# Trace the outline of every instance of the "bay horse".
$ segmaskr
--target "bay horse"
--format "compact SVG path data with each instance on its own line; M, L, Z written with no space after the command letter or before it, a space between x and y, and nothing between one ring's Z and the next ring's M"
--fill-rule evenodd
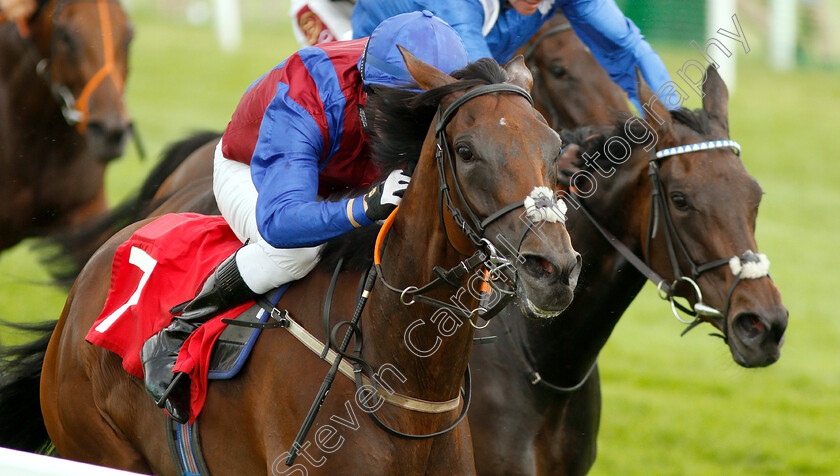
M629 112L629 104L621 88L611 81L607 73L598 63L589 50L574 33L565 17L556 14L517 52L524 56L534 79L533 94L536 107L556 130L585 126L604 125L610 122L617 113ZM212 178L214 150L222 134L203 131L174 143L162 154L161 160L135 195L84 227L50 237L53 244L57 245L57 254L47 259L54 277L58 282L71 283L95 250L122 227L147 217L168 197L184 188L192 188L194 183ZM201 209L206 213L219 213L208 209Z
M625 94L618 85L611 81L608 74L592 55L590 51L576 35L567 19L557 13L517 52L523 54L534 78L533 96L538 108L555 130L585 126L607 125L618 113L629 112L628 101Z
M0 200L4 205L0 211L0 250L8 249L26 237L42 236L81 222L107 210L103 178L107 162L122 155L125 142L132 129L123 94L127 70L128 47L132 37L132 27L122 6L116 0L51 0L42 5L28 24L0 23Z
M524 316L543 318L557 314L569 304L581 263L561 222L542 222L540 238L520 217L517 202L546 183L546 171L560 152L560 140L527 100L532 78L520 57L501 68L490 60L481 60L456 75L459 81L403 53L410 73L427 92L410 102L384 96L377 111L375 94L369 100L380 150L392 151L391 168L404 165L407 156L419 156L410 185L392 225L381 260L382 273L370 295L362 320L365 337L361 356L376 368L396 368L405 380L387 379L398 394L437 402L457 400L474 336L473 326L460 323L442 339L432 308L420 300L409 308L382 280L401 287L434 279L433 266L456 267L476 251L476 230L498 248L502 240L520 244L515 287ZM117 355L85 343L84 337L102 308L109 285L111 263L116 247L144 222L120 232L95 254L76 280L43 359L40 398L45 426L59 454L66 458L146 473L175 474L163 437L165 417L145 393L142 382L124 372ZM327 366L284 331L263 333L241 375L234 380L214 382L199 420L203 449L211 474L276 474L284 470L283 459L319 385ZM308 450L309 471L327 474L469 474L475 472L469 428L465 420L443 435L417 441L390 435L354 409L355 388L350 381L338 377L314 425L323 428L336 418L348 424L322 441L331 451ZM319 266L306 278L291 285L279 304L317 337L326 338L319 330L323 298L332 270ZM384 405L377 413L386 424L403 433L428 434L454 424L458 412L421 413ZM331 308L350 313L362 271L349 269L341 273ZM438 346L436 351L421 358L404 342L407 325L418 322L410 339L416 350ZM2 445L14 437L8 415L0 417ZM2 401L4 408L38 398L30 392ZM450 292L439 287L426 296L446 301ZM31 368L40 355L34 351L21 365ZM18 434L32 430L36 419L33 414L25 428L16 428ZM467 226L456 225L455 215L466 215ZM24 382L11 382L0 389L21 388ZM444 122L432 123L440 106ZM451 207L438 208L438 193ZM472 214L482 223L473 226Z
M762 191L731 147L718 147L667 156L671 148L729 139L727 88L714 68L709 68L704 85L703 109L667 111L639 77L641 103L653 105L646 124L636 117L596 132L588 128L562 134L565 142L572 143L564 160L573 160L597 180L597 189L584 199L592 185L581 186L585 193L573 195L582 207L570 207L568 226L574 245L585 258L574 301L559 321L535 322L520 319L518 311L508 307L480 335L498 335L497 344L475 346L471 360L477 393L470 414L494 417L470 419L478 473L491 475L536 474L585 474L595 461L601 402L597 358L618 321L646 282L646 275L609 241L613 238L668 283L680 280L685 285L696 281L697 291L688 286L679 289L696 309L698 302L719 309L721 316L697 315L718 329L735 362L744 367L762 367L778 360L789 315L770 276L741 280L730 267L730 259L758 249L753 231ZM652 186L652 176L662 188ZM651 115L663 119L661 125ZM621 143L631 145L626 152Z

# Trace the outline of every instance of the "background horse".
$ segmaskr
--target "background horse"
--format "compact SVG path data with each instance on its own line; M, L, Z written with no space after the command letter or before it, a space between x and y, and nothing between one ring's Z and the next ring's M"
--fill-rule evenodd
M608 74L592 55L590 51L575 34L568 20L560 14L555 14L518 52L524 55L534 78L534 99L537 106L555 130L585 126L606 125L615 118L616 113L629 112L627 97L620 87L611 81Z
M21 34L16 26L9 22L0 24L0 200L4 205L0 211L0 251L10 247L26 237L44 235L80 222L106 210L103 177L107 162L121 155L132 126L122 97L126 77L128 48L132 35L131 25L120 4L112 0L52 0L41 7L29 24L29 34Z
M646 277L612 246L583 213L570 207L569 229L574 244L584 257L584 265L573 305L555 322L537 323L520 319L516 310L508 307L483 333L500 336L497 344L476 346L471 360L475 372L476 396L471 413L494 417L470 419L478 471L482 474L585 474L594 462L600 417L600 386L596 360L617 322L646 282ZM580 200L597 221L669 282L679 278L671 260L664 216L659 216L658 231L651 241L648 226L652 195L648 164L655 150L728 138L727 89L714 68L708 69L702 111L667 111L640 81L641 102L654 101L654 113L665 120L660 126L651 119L654 131L635 119L627 129L623 121L596 134L586 128L563 138L581 145L576 149L578 164L597 178L597 190L588 198ZM676 251L680 270L691 270L689 259L699 265L757 250L754 234L761 189L732 149L721 148L668 157L661 160L661 178L674 228L688 255ZM778 290L768 276L737 282L727 263L694 276L702 292L703 300L725 313L724 318L710 318L729 347L734 361L745 367L767 366L778 360L788 317ZM615 137L633 146L627 158L619 156L618 146L609 147ZM583 154L597 158L597 163L582 160ZM607 159L609 154L622 159L621 164ZM692 291L691 304L698 300Z
M523 54L534 79L533 95L537 108L556 130L587 125L607 124L618 112L629 112L626 96L593 57L589 50L576 36L564 17L556 14L518 53ZM58 254L49 258L61 257L59 266L54 266L52 272L59 281L71 283L96 249L121 228L145 218L170 195L212 177L214 151L221 133L201 132L172 144L162 155L162 159L135 195L82 229L54 236L54 243L58 245Z
M407 138L417 117L401 117L408 111L378 112L383 150L407 151L407 145L421 156L382 255L382 269L389 282L402 286L430 281L433 266L454 267L474 249L465 235L455 226L449 211L438 216L437 192L441 175L451 184L460 183L465 195L453 201L462 213L467 206L484 218L531 193L535 186L544 186L547 168L559 152L560 141L525 99L510 92L485 94L462 104L446 128L452 165L442 175L435 157L434 125ZM122 371L117 355L84 343L84 337L105 302L114 250L137 226L121 231L93 256L73 287L46 354L40 393L44 420L58 452L64 457L144 472L171 474L175 472L163 436L164 416L145 393L142 382ZM282 454L287 451L327 366L284 331L262 333L251 360L238 379L213 383L200 421L205 456L212 474L260 474L282 467ZM458 330L442 340L430 308L421 303L407 309L379 280L362 317L366 342L361 355L377 368L389 362L406 376L405 382L388 381L398 393L435 402L457 398L473 338L472 326L460 324ZM325 426L336 415L353 428L326 442L336 452L308 450L319 471L326 473L422 474L469 473L474 471L468 425L464 422L445 435L418 441L392 437L354 409L355 390L350 382L338 377L313 428ZM526 309L541 308L554 315L569 304L580 264L561 223L545 223L540 229L546 239L528 232L519 250L525 262L517 266L521 304ZM422 103L423 118L433 120L439 100L444 108L471 87L505 81L530 89L531 77L521 60L515 60L503 70L488 60L472 65L459 82L408 56L407 66L422 87L433 90ZM331 272L322 265L303 280L292 284L280 304L319 338L322 298ZM384 405L378 414L386 423L404 433L430 433L453 423L457 413L418 414ZM514 243L527 228L517 213L507 213L488 225L488 238L499 246L498 236ZM360 271L343 271L332 307L346 314L352 308ZM416 347L426 349L440 341L437 352L421 359L402 342L406 326L419 318L424 324L411 335ZM436 289L428 296L447 301L450 290ZM405 156L399 153L390 167L401 166ZM382 102L405 108L394 99ZM6 400L3 405L20 404Z

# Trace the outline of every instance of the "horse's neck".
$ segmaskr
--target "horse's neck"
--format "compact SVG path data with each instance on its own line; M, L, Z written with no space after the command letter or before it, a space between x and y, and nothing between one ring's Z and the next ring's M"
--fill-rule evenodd
M600 233L582 213L571 211L569 225L572 241L585 258L573 303L560 317L544 324L521 320L523 338L535 359L536 368L547 381L562 386L571 386L583 379L594 363L618 321L645 283L645 279ZM638 256L642 255L643 231L646 223L644 210L649 203L650 190L646 183L646 158L642 157L635 163L627 162L610 180L599 177L597 193L584 203L597 221Z
M35 48L20 36L12 25L0 25L0 96L0 113L5 115L1 128L5 136L3 143L7 146L17 143L25 150L9 151L15 155L24 154L28 156L45 158L49 151L41 150L41 144L49 144L55 147L56 142L63 143L72 135L73 130L64 120L59 107L45 81L37 74L36 65L41 58ZM48 141L38 140L45 135L50 136Z
M474 330L469 324L447 311L436 312L435 308L418 303L408 307L402 304L399 295L378 282L372 294L363 323L365 335L365 354L376 368L390 363L407 378L405 383L397 385L397 392L428 400L443 401L456 397L468 361ZM391 230L382 258L382 269L386 280L395 287L422 286L435 278L431 270L438 265L448 270L465 257L458 254L450 245L439 224L436 195L436 172L427 162L426 168L416 170L411 182L418 184L434 184L427 188L413 187L407 192ZM424 295L449 303L456 290L445 285ZM454 333L447 335L452 326L458 326ZM465 298L461 297L463 304L470 306Z

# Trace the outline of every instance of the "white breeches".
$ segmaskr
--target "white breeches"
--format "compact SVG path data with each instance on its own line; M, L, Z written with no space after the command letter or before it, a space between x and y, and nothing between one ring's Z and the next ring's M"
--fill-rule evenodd
M321 245L315 247L283 249L275 248L265 241L258 230L256 220L256 206L258 193L253 184L249 166L223 157L220 141L216 148L214 160L213 189L220 211L236 235L244 243L249 242L236 253L236 261L242 278L252 291L261 294L291 281L300 279L310 272L318 262Z

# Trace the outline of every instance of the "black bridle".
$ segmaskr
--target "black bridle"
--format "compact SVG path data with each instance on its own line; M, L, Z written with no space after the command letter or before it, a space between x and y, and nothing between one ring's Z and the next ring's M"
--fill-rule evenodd
M645 254L647 258L643 261L600 224L581 203L580 209L589 220L608 242L628 260L636 269L657 286L658 293L662 299L670 301L675 316L682 322L689 325L683 335L705 320L717 320L725 322L731 307L731 298L737 285L744 279L753 279L757 276L744 276L743 272L733 273L736 277L728 291L724 310L720 311L704 303L697 281L702 274L737 260L741 263L750 263L759 262L761 255L751 251L747 251L741 255L713 260L699 264L691 257L675 225L668 206L667 197L660 171L660 162L670 156L718 148L730 148L740 155L740 147L736 142L729 140L718 140L688 145L652 152L649 161L648 173L651 184L651 206L647 231ZM660 220L663 225L666 242L666 247L675 278L670 284L650 267L651 255L650 246L657 233ZM676 287L682 282L688 284L694 291L696 300L691 309L674 300L677 296ZM694 318L691 320L682 319L677 312L677 309ZM685 273L680 264L680 255L688 265L688 269ZM725 325L721 325L724 333L721 337L727 339Z
M435 131L437 139L436 161L440 173L439 194L441 224L450 244L454 247L445 228L443 207L445 206L458 226L477 249L474 254L448 271L436 266L433 271L438 277L422 287L410 286L402 288L391 285L386 281L379 262L379 240L375 252L374 265L362 279L361 291L351 320L339 323L333 327L329 341L337 355L296 437L285 463L291 466L317 415L343 358L353 361L357 391L363 388L362 374L374 375L372 367L361 357L363 337L359 322L366 302L378 278L388 290L400 294L400 301L407 306L419 302L439 308L444 308L465 319L475 328L472 318L476 316L488 320L506 306L515 293L498 288L493 282L493 277L508 276L515 284L516 272L510 260L497 251L488 239L484 238L487 227L510 212L524 206L524 200L505 206L482 220L474 211L469 204L458 180L445 129L460 107L467 102L479 96L496 93L514 93L526 98L533 107L533 100L526 90L512 84L491 84L477 87L464 93L444 110L438 108L438 121ZM503 296L498 302L486 309L480 307L471 311L422 295L444 284L460 287L460 279L483 264L487 267L490 285ZM431 438L445 434L458 426L465 418L469 408L471 393L470 372L467 366L464 377L464 387L461 392L464 402L459 416L450 426L432 433L419 435L401 432L390 427L379 418L375 411L367 412L377 425L388 433L402 438L415 440ZM453 202L446 174L447 167L452 174L453 186L466 212L466 219ZM336 333L343 325L348 327L341 344L337 342ZM355 341L352 353L345 352L353 335ZM520 245L530 227L525 226L519 240ZM369 378L378 396L379 390L375 378ZM394 215L383 226L385 233ZM341 264L340 260L334 275L338 274ZM331 289L335 283L334 278L331 282Z
M600 234L639 272L656 285L661 298L670 302L674 315L682 322L689 325L681 334L682 336L705 320L719 319L724 322L730 311L732 296L737 285L744 279L753 279L739 272L728 291L723 312L703 303L702 294L696 281L704 273L730 263L734 258L743 263L758 262L760 255L751 251L733 257L714 260L698 265L687 250L671 217L660 171L660 161L675 155L717 148L731 148L739 155L741 146L731 140L719 140L681 146L650 153L648 174L651 184L651 207L646 241L648 249L644 261L597 221L582 202L579 209ZM521 335L515 335L508 325L503 321L504 328L518 351L517 355L525 369L525 374L531 384L558 393L569 393L580 389L592 374L597 364L597 358L585 375L578 383L566 388L544 380L536 368L536 360ZM656 235L660 215L664 226L668 255L676 279L670 284L651 268L649 247ZM686 282L694 291L697 299L692 310L676 301L676 287L681 282ZM687 261L689 270L688 274L683 273L678 256L678 252ZM677 309L693 317L693 320L684 320L677 314ZM715 334L726 340L726 326L722 325L723 335Z
M516 85L505 83L480 86L466 92L444 110L439 108L436 128L437 150L435 156L439 173L439 214L441 225L446 231L444 207L458 227L476 248L475 253L448 271L435 266L434 271L438 277L422 287L410 286L403 288L392 285L386 281L380 265L375 265L380 280L389 290L399 293L402 304L409 305L420 302L439 308L444 308L467 320L473 325L471 318L477 316L487 320L499 312L515 296L514 292L502 289L495 284L493 278L504 278L514 290L517 274L511 260L504 256L485 236L487 227L512 211L524 206L524 200L509 204L482 219L470 206L457 176L446 127L463 104L477 97L489 94L505 92L517 94L527 99L533 107L533 101L528 92ZM481 307L472 311L467 311L457 306L422 295L443 284L460 287L461 278L482 264L487 268L490 277L489 284L504 297L488 308ZM524 226L517 243L517 252L531 227ZM454 204L451 188L455 190L463 210ZM447 169L453 178L451 187L447 176ZM451 241L447 232L447 239Z
M537 49L542 42L550 37L560 33L572 30L572 26L568 23L564 23L550 29L539 35L529 47L525 50L525 60L532 74L534 91L538 92L547 99L542 103L551 117L551 127L557 129L561 124L560 113L549 98L549 94L546 86L541 79L540 71L534 60Z

